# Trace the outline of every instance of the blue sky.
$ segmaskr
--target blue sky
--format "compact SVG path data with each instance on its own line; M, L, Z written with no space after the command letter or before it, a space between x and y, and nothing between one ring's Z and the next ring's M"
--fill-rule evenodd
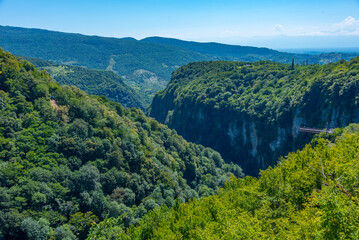
M359 47L359 0L303 0L299 1L275 0L181 0L134 0L130 1L114 0L64 0L60 1L48 0L0 0L0 25L37 28L94 35L117 37L133 37L139 39L150 36L172 37L203 42L212 41L235 44L263 46L277 48L314 47Z

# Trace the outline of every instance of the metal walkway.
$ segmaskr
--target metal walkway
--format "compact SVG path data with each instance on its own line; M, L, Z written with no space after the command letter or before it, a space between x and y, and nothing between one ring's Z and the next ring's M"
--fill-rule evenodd
M333 129L320 129L312 128L304 127L300 127L299 130L299 132L305 132L318 134L321 133L333 133Z

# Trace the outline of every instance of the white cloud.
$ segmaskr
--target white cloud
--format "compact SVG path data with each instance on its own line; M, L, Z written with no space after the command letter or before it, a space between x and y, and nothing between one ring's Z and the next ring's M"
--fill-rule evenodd
M283 25L279 24L276 24L274 27L275 32L279 33L283 33L284 32L284 28Z
M334 24L333 34L334 33L342 35L355 35L359 34L359 20L357 20L353 17L351 16L349 16L341 22Z
M358 20L351 16L349 16L342 21L331 25L326 28L316 26L312 26L309 28L298 27L295 29L286 29L285 33L289 36L359 36L359 20Z

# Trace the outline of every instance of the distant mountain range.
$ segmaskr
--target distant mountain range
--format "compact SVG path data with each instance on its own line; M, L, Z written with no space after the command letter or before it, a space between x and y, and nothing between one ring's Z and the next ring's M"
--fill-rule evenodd
M246 61L270 60L285 63L291 63L293 57L296 63L303 64L308 60L309 63L326 63L343 59L349 60L358 54L348 53L337 53L316 55L284 53L266 48L247 47L214 43L199 43L159 37L154 37L138 40L131 38L111 38L59 32L45 30L14 27L0 26L0 46L5 50L17 55L48 60L61 64L80 66L92 69L99 69L112 71L122 76L126 84L133 88L140 95L144 102L148 105L157 91L163 89L169 80L173 71L181 66L191 62L217 60Z
M306 64L307 59L309 64L323 64L337 61L342 59L349 60L359 55L359 53L338 52L316 53L318 54L308 53L304 54L283 52L263 47L256 47L233 45L224 44L212 42L206 43L202 43L190 41L185 41L177 39L158 37L151 37L140 40L142 41L153 43L179 47L213 57L219 60L239 61L252 62L260 60L268 60L283 63L290 63L294 57L296 64Z

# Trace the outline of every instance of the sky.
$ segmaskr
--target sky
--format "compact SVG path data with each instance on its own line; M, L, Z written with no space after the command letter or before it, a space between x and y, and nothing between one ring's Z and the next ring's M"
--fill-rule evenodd
M44 29L110 37L133 37L137 39L153 36L169 37L204 42L212 41L231 44L259 46L275 48L359 48L359 0L245 0L147 0L96 0L0 0L0 26L12 26Z

